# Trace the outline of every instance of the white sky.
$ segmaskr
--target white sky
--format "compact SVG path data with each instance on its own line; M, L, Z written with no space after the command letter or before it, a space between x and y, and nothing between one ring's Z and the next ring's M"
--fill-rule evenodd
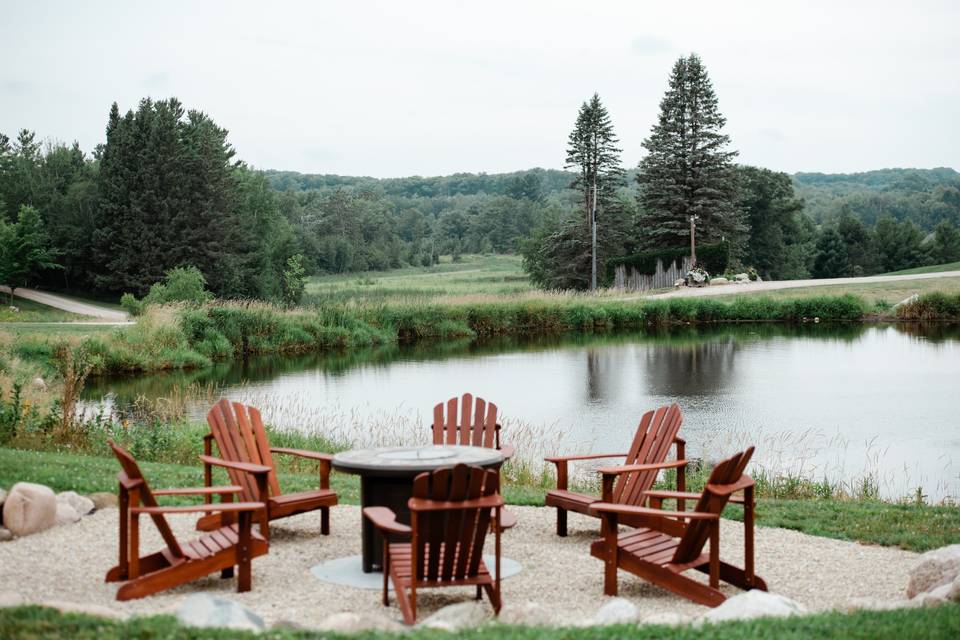
M960 166L960 2L673 2L351 2L65 2L0 0L0 131L12 136L24 126L44 137L80 142L85 151L102 141L109 105L116 99L124 112L144 96L180 98L188 108L201 108L227 129L240 157L256 167L383 177L562 167L567 136L581 103L596 90L608 107L624 150L624 165L633 167L642 156L641 142L654 122L672 63L680 55L696 50L710 71L740 161L786 171L850 172L887 167Z

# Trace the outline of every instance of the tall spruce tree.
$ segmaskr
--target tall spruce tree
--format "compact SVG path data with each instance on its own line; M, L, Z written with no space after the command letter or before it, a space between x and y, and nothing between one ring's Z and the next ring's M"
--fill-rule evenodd
M602 259L607 257L610 242L601 242L601 238L607 239L620 230L615 228L618 217L616 193L625 183L624 172L620 162L621 150L608 112L595 92L590 100L582 104L574 128L569 135L565 168L576 168L576 176L570 187L578 192L583 214L583 225L564 224L567 233L583 233L586 237L579 242L568 239L562 244L570 249L568 264L586 265L585 284L589 284L591 260L593 256L591 220L596 193L597 257L597 269L602 275L603 267Z
M672 70L667 91L661 101L659 118L643 145L649 154L640 162L637 180L641 187L639 199L642 210L641 231L644 245L650 248L682 247L689 244L690 215L698 216L697 240L710 243L726 239L736 253L742 250L748 228L744 213L737 203L737 181L732 161L738 153L727 149L731 139L721 131L727 121L719 111L717 98L705 68L696 53L677 60Z

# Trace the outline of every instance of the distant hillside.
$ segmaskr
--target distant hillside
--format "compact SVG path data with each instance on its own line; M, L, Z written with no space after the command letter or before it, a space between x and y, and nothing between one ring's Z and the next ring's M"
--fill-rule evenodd
M848 212L872 226L880 216L888 214L899 220L910 219L923 229L930 231L940 221L946 219L960 226L960 173L950 168L925 169L887 169L851 174L798 173L793 176L797 194L805 200L805 210L816 222L824 222Z

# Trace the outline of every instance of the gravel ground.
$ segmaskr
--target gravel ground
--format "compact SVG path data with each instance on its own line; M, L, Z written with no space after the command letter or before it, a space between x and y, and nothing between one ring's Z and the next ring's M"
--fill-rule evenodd
M273 524L270 554L253 561L253 592L236 594L234 581L213 576L145 599L123 603L114 601L116 585L103 583L103 575L116 562L117 509L105 509L72 524L0 545L1 590L15 590L28 602L60 601L104 605L123 613L142 614L174 611L185 596L199 591L234 598L272 623L284 620L315 627L335 612L375 614L401 620L395 603L387 610L380 605L379 591L348 588L321 583L313 577L308 568L325 560L360 553L360 509L354 506L337 506L332 513L332 535L319 535L319 514L304 514ZM908 573L918 556L913 552L821 538L776 528L757 529L757 567L772 591L790 597L814 611L843 607L853 599L868 598L886 601L903 600ZM502 582L505 604L539 603L554 612L556 624L583 622L603 604L601 562L589 556L588 543L596 536L597 521L570 513L570 535L565 539L555 536L553 509L513 506L520 524L503 535L503 554L524 564L523 572ZM693 616L706 610L621 571L619 594L639 606L642 618L665 610ZM472 590L446 589L418 594L421 619L441 606L471 598ZM728 561L742 564L742 525L724 520L721 535L721 556ZM148 518L141 524L142 551L152 551L163 546ZM185 539L192 535L192 519L187 515L171 519L178 537Z

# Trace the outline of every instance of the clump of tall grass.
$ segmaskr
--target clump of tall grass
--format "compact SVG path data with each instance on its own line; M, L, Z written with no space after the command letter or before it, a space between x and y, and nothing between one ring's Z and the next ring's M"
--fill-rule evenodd
M921 295L916 298L897 307L896 312L897 318L901 320L934 321L960 321L960 293L951 294L939 292L932 292Z

